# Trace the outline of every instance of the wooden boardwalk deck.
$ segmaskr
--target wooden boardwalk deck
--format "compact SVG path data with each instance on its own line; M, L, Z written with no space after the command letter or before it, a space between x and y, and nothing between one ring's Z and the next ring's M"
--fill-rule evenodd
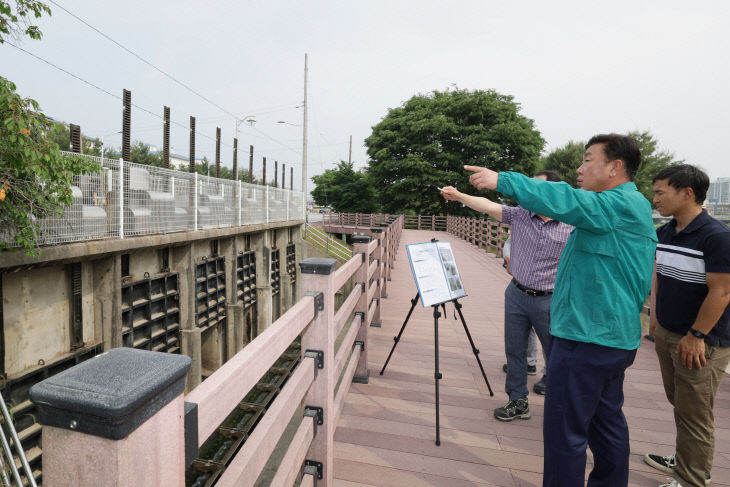
M370 381L368 385L352 384L335 436L335 485L339 487L480 486L540 486L542 481L543 455L542 431L544 398L531 392L529 399L533 419L502 423L493 418L493 410L507 401L504 391L503 292L510 279L501 266L501 261L444 232L405 230L386 298L382 303L382 328L370 328ZM490 397L459 321L454 320L452 305L447 307L447 316L440 319L441 411L441 446L434 445L433 321L430 308L424 309L419 302L384 375L378 375L416 292L404 248L404 244L428 241L433 237L452 243L468 296L462 300L464 313L495 395ZM645 452L673 453L675 433L672 410L665 397L652 343L643 340L636 361L626 374L624 411L629 423L631 439L630 486L657 486L668 476L645 465L642 458ZM712 473L714 486L730 485L730 381L725 380L721 385L716 402L716 451ZM529 389L538 379L540 375L527 378Z

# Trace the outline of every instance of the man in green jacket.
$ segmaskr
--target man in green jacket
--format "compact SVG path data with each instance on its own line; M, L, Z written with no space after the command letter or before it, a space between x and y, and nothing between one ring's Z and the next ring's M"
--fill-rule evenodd
M587 144L582 164L577 170L579 190L565 183L547 182L510 172L499 173L483 167L464 166L473 173L469 181L479 189L494 189L512 198L524 208L574 226L559 263L551 309L551 333L553 337L547 375L550 394L546 396L544 424L544 487L583 487L585 482L586 446L590 447L594 456L594 466L589 476L588 487L618 487L628 485L629 434L622 410L624 372L633 362L641 338L640 311L650 289L656 240L650 204L632 182L640 164L640 152L636 141L628 136L610 134L593 136Z

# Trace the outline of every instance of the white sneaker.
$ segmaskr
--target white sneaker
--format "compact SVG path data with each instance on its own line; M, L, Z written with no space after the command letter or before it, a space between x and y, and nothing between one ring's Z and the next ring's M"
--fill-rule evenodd
M682 487L682 486L676 479L672 478L670 478L669 480L668 478L668 483L662 484L658 487Z

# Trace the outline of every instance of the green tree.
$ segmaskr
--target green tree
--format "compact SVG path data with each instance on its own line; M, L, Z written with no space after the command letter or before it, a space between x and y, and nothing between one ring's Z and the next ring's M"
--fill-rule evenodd
M576 170L581 165L584 152L585 152L585 144L582 142L569 141L565 146L555 149L542 159L541 169L550 170L554 171L559 174L562 180L568 182L572 187L577 187L577 175Z
M71 187L74 174L98 172L100 167L86 158L62 155L56 144L49 137L54 125L39 110L38 103L30 98L22 98L15 91L15 84L0 76L0 252L11 243L25 250L30 254L35 254L38 245L39 219L51 216L61 216L64 206L73 202Z
M478 194L468 183L469 174L462 168L465 164L489 167L496 170L512 170L529 173L535 169L544 141L531 119L520 114L520 106L510 96L491 91L457 89L414 96L400 107L390 110L365 141L369 158L369 173L384 210L389 213L454 214L472 214L470 210L452 202L445 202L436 188L445 185L456 185L460 190L473 194ZM485 196L497 198L496 192L485 192Z
M658 141L650 132L646 131L641 132L637 131L633 131L628 134L636 139L641 151L642 161L634 182L639 190L649 201L653 201L653 177L663 169L672 165L684 163L684 160L675 159L674 153L658 150Z
M153 152L150 146L140 141L135 141L130 148L130 162L157 167L162 167L162 152Z
M338 212L365 213L373 213L379 210L376 202L377 196L375 189L364 172L354 170L353 163L341 161L335 169L328 169L323 174L311 177L316 186L311 193L316 204L331 207Z
M16 0L12 2L4 0L0 0L0 44L4 43L7 37L13 37L18 39L25 35L37 40L41 39L42 33L37 26L32 25L33 18L39 18L45 13L51 16L51 9L45 4L36 0Z

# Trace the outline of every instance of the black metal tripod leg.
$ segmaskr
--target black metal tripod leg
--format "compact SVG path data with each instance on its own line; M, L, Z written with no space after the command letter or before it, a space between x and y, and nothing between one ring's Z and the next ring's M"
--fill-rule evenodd
M435 352L435 400L436 422L436 439L435 443L438 447L440 444L440 436L439 393L439 381L442 377L442 376L439 370L439 356L438 333L438 319L440 316L438 309L439 304L433 306L434 311L433 316L434 316Z
M483 377L485 381L490 394L490 396L494 396L492 389L485 373L483 366L479 357L479 350L476 348L470 333L467 326L463 315L461 309L462 305L456 300L452 301L459 315L462 324L470 344L475 357L477 361Z
M419 298L419 294L415 294L417 295L411 300L411 307L398 334L394 339L394 344L387 358L387 359L380 372L382 376L384 372L398 343L404 331L410 317L417 303Z

